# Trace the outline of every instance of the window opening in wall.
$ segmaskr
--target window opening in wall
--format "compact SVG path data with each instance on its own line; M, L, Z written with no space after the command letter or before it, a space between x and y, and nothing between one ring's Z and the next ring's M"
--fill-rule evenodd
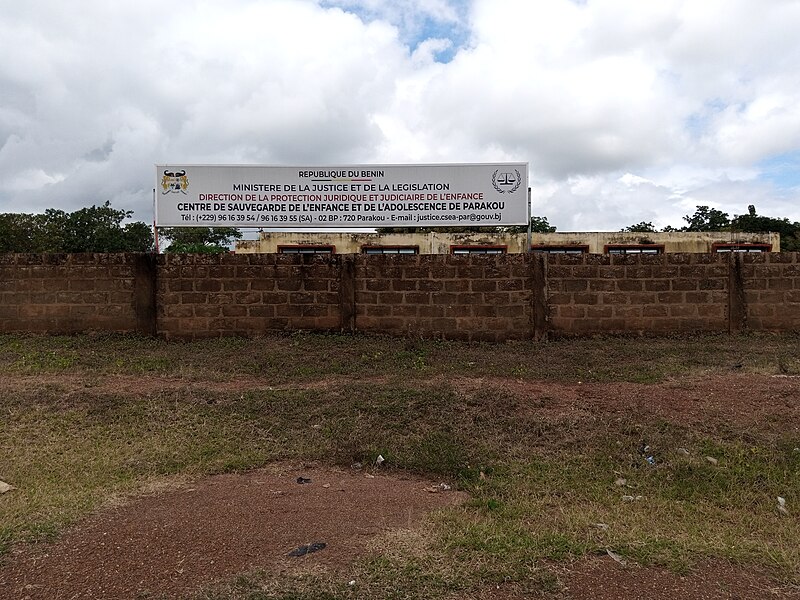
M712 246L712 252L717 253L729 253L733 252L740 253L754 253L771 252L772 248L771 244L745 243L714 243Z
M331 245L279 245L277 249L279 254L331 254L335 253L335 246Z
M628 245L624 244L610 244L604 246L604 253L609 254L623 255L634 254L646 254L651 255L664 253L664 245L660 244L632 244Z
M581 254L588 253L589 249L589 245L574 245L531 245L531 251L552 254Z
M380 245L364 245L361 249L363 254L371 255L392 254L414 255L419 253L419 246Z
M503 245L454 245L450 247L451 254L456 255L485 254L492 254L494 255L507 253L507 246Z

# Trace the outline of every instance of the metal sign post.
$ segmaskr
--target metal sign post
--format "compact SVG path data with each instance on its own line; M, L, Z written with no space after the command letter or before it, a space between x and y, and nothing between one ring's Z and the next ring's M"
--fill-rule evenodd
M530 252L532 244L532 234L531 211L532 213L531 204L531 188L529 187L527 191L527 237L525 253Z

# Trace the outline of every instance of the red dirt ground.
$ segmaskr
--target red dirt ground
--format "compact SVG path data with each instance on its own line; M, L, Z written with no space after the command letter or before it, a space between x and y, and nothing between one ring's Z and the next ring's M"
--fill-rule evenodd
M402 478L317 468L287 468L283 466L240 475L220 475L102 512L71 530L56 543L43 547L24 547L16 550L8 566L0 570L0 598L29 600L144 598L147 594L173 596L183 595L205 584L256 569L284 570L299 562L336 568L345 566L364 551L369 539L388 529L413 527L427 511L464 501L465 494L452 491L433 493L425 490L433 484L411 476ZM288 552L313 542L325 542L325 549L300 558L287 557ZM297 477L309 478L311 483L297 484Z
M424 490L432 483L418 478L380 475L372 479L360 471L277 465L247 474L218 476L152 495L134 498L127 504L99 512L48 545L18 545L0 568L0 599L50 600L115 598L178 597L249 570L260 569L280 573L316 565L344 572L354 559L365 554L374 535L391 529L414 527L427 511L464 501L465 495L456 492L430 493ZM734 424L739 430L756 429L762 436L800 429L800 378L732 374L642 386L634 384L562 384L499 379L460 379L447 381L465 393L491 385L524 400L517 409L555 417L567 414L580 418L600 413L625 415L646 413L700 428L722 423ZM529 595L514 585L486 588L472 597L485 600L515 600L523 598L545 598L562 600L661 599L759 600L771 598L800 599L800 590L781 589L766 573L721 562L698 564L690 575L682 576L660 569L618 564L606 556L588 558L571 565L549 565L562 584L561 591L547 595ZM326 542L326 549L298 559L285 556L294 548L312 542ZM163 389L170 384L162 379L135 378L137 390ZM83 381L60 378L50 380L65 388L84 388ZM31 384L28 378L8 379L1 386L7 389ZM99 387L120 388L120 378L108 377ZM298 476L311 478L311 484L297 484ZM259 387L260 382L248 381L248 388ZM243 382L228 382L225 386L241 386Z

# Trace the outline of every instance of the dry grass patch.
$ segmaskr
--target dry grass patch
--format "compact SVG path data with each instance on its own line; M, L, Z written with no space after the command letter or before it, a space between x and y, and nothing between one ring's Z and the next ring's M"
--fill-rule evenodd
M63 527L112 499L182 478L249 469L278 459L310 460L345 466L383 455L389 468L409 470L452 482L472 494L468 504L433 517L425 532L384 538L371 559L357 563L347 581L335 573L307 573L279 580L268 574L252 574L206 592L202 599L455 597L492 582L511 582L541 590L555 590L559 583L540 565L612 550L629 560L683 571L712 558L765 568L785 584L800 585L800 406L794 376L800 373L796 336L711 336L668 339L620 338L495 345L300 334L259 339L173 344L132 337L56 338L0 336L0 373L17 378L13 389L0 385L0 438L3 448L0 476L18 489L0 498L0 546L56 536ZM147 377L147 387L110 391L104 383L110 377ZM70 387L35 382L59 373L70 374ZM776 496L787 498L788 517L776 511Z

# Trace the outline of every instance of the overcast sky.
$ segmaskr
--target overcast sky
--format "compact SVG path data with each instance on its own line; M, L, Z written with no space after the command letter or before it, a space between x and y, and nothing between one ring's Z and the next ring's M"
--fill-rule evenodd
M154 0L0 0L0 212L38 212L50 207L71 210L110 200L114 207L134 210L134 218L151 222L156 163L215 163L291 165L529 161L534 214L546 216L561 231L615 230L640 221L679 227L697 205L709 205L737 215L755 203L759 214L800 220L800 0L176 0L166 3Z

